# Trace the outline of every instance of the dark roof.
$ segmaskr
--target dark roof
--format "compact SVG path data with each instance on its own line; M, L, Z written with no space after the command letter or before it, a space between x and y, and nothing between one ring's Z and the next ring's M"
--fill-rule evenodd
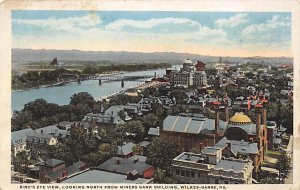
M173 116L168 115L165 119L163 123L163 130L166 131L179 132L183 133L200 134L204 134L211 133L214 131L215 127L215 121L214 119L210 119L203 117L202 118L194 117ZM227 127L228 123L221 120L219 122L219 129L224 131Z
M247 163L238 161L222 160L220 160L214 168L215 169L232 170L235 172L242 172L247 165Z
M138 178L134 180L128 180L126 179L126 175L109 172L98 170L89 170L89 171L79 174L75 176L62 181L62 183L128 183L137 184L148 183L150 179Z
M139 155L134 155L130 157L127 159L132 161L137 160L140 162L146 162L147 158L147 157Z
M139 173L138 174L142 176L145 170L153 166L147 164L143 161L139 161L135 162L133 160L129 159L122 158L116 157L112 157L112 158L103 163L96 167L101 170L113 172L123 174L125 174L134 170L135 170Z
M38 166L45 166L50 167L52 168L65 163L65 162L61 160L55 159L51 158L53 159L47 159L46 161L36 164Z
M230 143L231 148L233 152L237 152L241 154L257 154L258 150L257 143L253 143L245 141L229 140L225 137L224 137L214 146L217 147L226 147Z
M248 134L252 135L256 134L256 125L252 123L251 124L249 123L247 124L242 124L238 125L228 124L228 129L231 128L239 128L243 130Z

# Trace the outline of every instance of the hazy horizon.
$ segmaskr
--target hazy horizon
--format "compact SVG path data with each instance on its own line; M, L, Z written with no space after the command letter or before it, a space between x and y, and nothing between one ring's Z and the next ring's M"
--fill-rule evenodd
M109 51L118 52L124 51L129 52L153 53L162 52L187 53L208 56L251 57L292 57L291 50L291 14L282 12L278 13L267 12L263 13L247 12L243 13L223 12L188 12L138 11L44 11L21 10L23 11L13 11L12 18L13 48L16 49L51 50Z

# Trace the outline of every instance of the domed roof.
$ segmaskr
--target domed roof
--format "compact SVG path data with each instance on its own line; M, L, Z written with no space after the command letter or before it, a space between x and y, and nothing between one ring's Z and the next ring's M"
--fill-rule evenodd
M239 113L235 113L235 115L230 118L230 123L233 124L247 124L252 123L251 119L246 115L243 114L245 113L240 112Z
M183 62L183 64L193 64L193 62L189 59L185 59Z

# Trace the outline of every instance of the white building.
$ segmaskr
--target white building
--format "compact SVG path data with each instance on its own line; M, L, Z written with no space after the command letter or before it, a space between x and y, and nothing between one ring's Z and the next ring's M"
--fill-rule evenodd
M207 76L205 72L205 65L203 62L199 61L195 64L189 59L187 59L183 61L183 67L178 71L172 71L170 75L170 79L171 85L175 87L177 86L181 86L185 88L187 88L191 86L200 87L206 87L207 83Z

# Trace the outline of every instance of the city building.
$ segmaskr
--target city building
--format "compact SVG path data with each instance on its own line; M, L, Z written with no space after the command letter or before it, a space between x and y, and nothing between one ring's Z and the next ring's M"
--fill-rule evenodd
M40 183L57 183L63 180L83 172L84 171L88 170L87 166L84 162L80 161L79 161L68 167L65 166L65 162L60 160L54 159L49 159L44 162L43 162L36 164L39 168L39 175Z
M11 133L11 148L13 157L16 157L17 153L27 150L26 143L27 136L33 133L35 131L30 128L26 128L26 129L15 131Z
M205 88L207 84L207 76L205 72L205 65L203 62L199 61L195 64L189 59L187 59L183 61L182 65L183 67L178 71L174 71L170 72L170 84L175 87L180 86L187 88L191 86L193 86L199 88Z
M246 115L245 115L241 112L236 114L230 118L227 129L224 135L228 141L229 140L242 141L250 143L257 143L258 152L252 159L254 163L256 173L259 169L260 163L263 161L268 149L268 144L266 123L266 108L260 104L255 105L256 119L256 124L252 123L251 119ZM263 103L266 103L266 100L264 100Z
M210 119L206 117L201 114L194 114L190 116L173 116L169 115L164 119L163 126L161 133L161 137L169 139L176 142L181 145L182 145L185 150L189 150L192 148L198 148L202 149L206 146L212 146L222 137L224 133L227 128L227 122L220 120L218 116L214 119ZM216 111L215 114L218 115L218 111Z
M184 152L172 160L172 168L173 178L180 183L201 184L252 184L252 169L253 171L252 161L249 159L245 159L226 158L222 156L222 149L218 148L211 147L207 147L199 154L197 154L188 152Z
M154 173L154 167L146 163L144 156L143 158L137 157L135 156L134 158L130 159L125 158L113 157L101 164L97 166L97 169L104 171L121 174L126 174L128 178L133 179L141 178L145 178L149 179L153 177Z
M60 182L65 184L70 183L80 183L78 184L87 183L106 183L131 184L146 184L151 183L152 179L139 178L133 179L132 179L126 175L110 172L95 169L91 169L87 171L71 177Z

